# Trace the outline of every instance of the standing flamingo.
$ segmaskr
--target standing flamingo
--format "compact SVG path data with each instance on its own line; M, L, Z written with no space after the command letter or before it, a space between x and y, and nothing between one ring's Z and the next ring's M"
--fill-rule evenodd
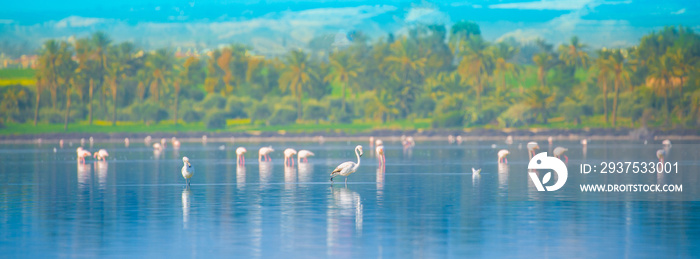
M130 141L128 137L124 139L124 141L125 147L129 147Z
M245 159L244 155L247 151L246 148L242 147L238 147L236 150L237 158L237 164L240 165L244 165L245 163Z
M180 141L178 140L174 137L171 138L171 144L172 142L173 149L179 149L181 145Z
M527 143L527 147L530 159L535 155L536 149L539 149L539 147L538 143L533 141L534 142L529 142Z
M455 137L452 135L448 135L448 143L450 144L454 144L455 142Z
M568 156L564 155L564 151L565 152L569 149L561 147L556 147L553 151L554 156L558 158L563 155L565 158L565 163L568 163Z
M151 142L152 138L150 135L148 137L147 135L144 139L144 142L146 146L149 146Z
M181 170L181 172L184 179L185 177L186 183L186 185L189 186L190 184L190 179L193 175L195 171L193 166L192 168L188 158L187 157L183 157L182 159L184 164Z
M345 162L341 164L332 171L330 175L330 181L333 182L333 178L339 176L345 176L345 184L347 184L347 178L348 176L356 171L360 164L360 159L363 154L362 146L360 145L359 145L355 147L355 151L357 158L357 163L351 162L352 161Z
M262 162L262 159L260 158L264 157L265 159L265 161L271 161L271 159L269 156L270 153L274 151L274 149L270 146L266 147L261 147L259 150L259 162Z
M109 156L108 152L104 149L100 149L100 150L94 153L94 158L98 160L106 161L105 158L105 157Z
M383 145L383 141L380 139L376 139L375 142L375 146L378 146Z
M376 151L377 157L379 161L380 166L384 167L385 165L385 161L384 146L382 145L376 147Z
M658 151L657 149L656 155L659 160L659 162L663 164L665 160L666 151L663 149L659 149Z
M513 139L512 135L508 135L506 138L505 143L509 145L513 144Z
M293 156L297 154L297 151L293 149L289 148L288 148L284 150L284 165L286 166L290 165L292 166L294 165Z
M90 152L86 150L81 147L78 147L76 150L79 163L81 164L85 164L85 157L90 156L91 154Z
M375 146L374 145L375 138L372 136L370 136L369 139L369 146L371 147Z
M459 136L456 136L456 141L458 145L461 145L463 143L463 139L461 135L457 135Z
M297 155L299 165L301 162L301 160L302 158L305 163L308 163L308 159L306 159L310 156L314 156L315 154L307 150L300 150Z
M500 164L502 163L507 164L507 156L509 153L509 151L505 149L501 149L503 150L499 150L498 155L498 163Z

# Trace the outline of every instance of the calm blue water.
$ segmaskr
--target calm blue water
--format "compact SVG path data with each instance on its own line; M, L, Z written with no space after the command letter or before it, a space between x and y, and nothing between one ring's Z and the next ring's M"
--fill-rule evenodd
M357 142L313 143L239 143L249 149L245 167L236 166L235 146L228 143L224 151L219 150L220 143L185 143L178 152L168 149L160 155L135 140L129 149L119 144L95 144L91 151L106 147L111 154L106 163L96 163L90 158L84 167L76 163L74 146L53 151L54 145L0 145L0 256L5 257L179 257L205 258L211 256L250 258L267 257L411 258L516 257L653 257L700 257L700 203L696 201L541 201L527 192L521 197L511 190L527 188L527 152L516 144L491 148L492 142L467 142L460 145L420 142L411 152L404 152L398 143L386 143L387 165L384 173L367 145L359 171L350 176L346 187L341 176L332 187L329 183L329 172L341 162L356 160L353 149ZM653 162L660 143L614 142L590 143L585 156L579 142L556 142L568 148L570 174L578 174L578 164L605 161L625 161L636 157ZM683 173L682 181L686 200L696 200L700 156L695 145L675 145L667 160L681 161ZM288 168L283 167L282 152L287 146L316 152L310 163ZM182 155L189 157L196 170L190 189L185 188L180 172ZM275 147L272 164L258 164L256 150L264 144ZM504 147L511 150L508 166L497 166L496 151ZM483 168L480 175L472 175L471 167ZM579 178L570 176L567 187ZM541 143L544 152L549 148Z

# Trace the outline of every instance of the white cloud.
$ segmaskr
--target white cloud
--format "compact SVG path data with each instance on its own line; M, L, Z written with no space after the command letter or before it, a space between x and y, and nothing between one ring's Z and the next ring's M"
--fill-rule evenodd
M70 16L68 17L56 22L54 26L57 28L78 27L87 27L106 22L107 20L106 19L98 18L94 18L75 16Z
M503 34L497 39L500 40L511 37L522 42L529 42L537 38L543 38L556 44L566 42L573 36L577 35L585 38L587 42L596 42L601 45L606 46L618 46L627 42L618 40L621 38L635 38L636 32L628 21L620 20L587 20L582 18L601 4L618 4L622 2L591 1L570 12L557 17L547 22L540 24L530 24L527 29L522 29L518 28Z
M508 3L489 5L488 7L492 9L515 9L538 10L575 10L580 9L584 7L594 0L562 0L558 1L554 0L541 0L543 1L526 2Z
M683 8L675 12L670 13L675 15L684 14L686 12L686 8Z

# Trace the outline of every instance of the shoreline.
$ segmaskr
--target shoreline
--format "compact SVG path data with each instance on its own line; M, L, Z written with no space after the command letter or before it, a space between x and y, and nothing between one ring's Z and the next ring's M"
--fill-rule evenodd
M154 139L177 137L181 142L202 142L202 136L206 135L208 142L246 142L289 141L311 142L324 141L367 141L368 137L373 136L389 141L399 141L401 135L412 136L418 141L447 141L447 135L461 135L465 141L492 140L503 140L510 135L516 140L534 140L538 141L547 140L550 136L557 140L577 140L581 139L598 140L657 140L661 139L680 140L700 140L700 132L696 130L650 130L646 128L630 129L541 129L533 128L531 129L506 129L502 130L488 129L445 130L438 129L424 130L375 130L370 132L356 133L334 132L288 133L283 131L275 132L172 132L130 133L53 133L31 134L0 135L0 144L24 144L42 142L56 142L60 140L80 142L83 138L87 141L91 136L97 142L123 142L125 138L129 138L134 143L142 141L146 136L150 136Z

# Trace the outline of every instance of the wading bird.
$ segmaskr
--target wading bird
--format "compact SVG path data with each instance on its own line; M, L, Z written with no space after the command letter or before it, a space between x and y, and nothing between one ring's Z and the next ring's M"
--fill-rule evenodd
M657 149L656 155L659 160L660 163L664 163L665 159L666 151L663 149L659 149L658 151Z
M173 136L171 140L173 148L174 149L179 149L181 145L180 141L178 140L174 137Z
M289 148L288 148L284 150L284 165L286 166L290 165L292 166L294 165L293 156L297 154L297 151L293 149Z
M129 141L130 143L129 138L125 138L124 141L125 147L129 147Z
M264 157L265 159L265 161L271 161L271 159L269 156L270 153L274 151L274 149L270 146L268 147L261 147L259 150L259 162L262 162L262 159L260 158Z
M362 146L360 145L359 145L355 147L355 153L357 157L357 163L349 161L341 164L332 171L330 175L330 180L333 184L333 178L339 176L345 176L345 182L347 185L347 178L348 176L356 171L360 164L360 159L363 154Z
M382 145L378 146L377 145L376 150L377 158L380 166L384 167L385 163L385 161L384 146Z
M507 164L507 156L509 153L509 151L505 149L501 149L503 150L499 150L498 155L498 162L499 164L504 163L502 164Z
M247 151L246 148L242 147L238 147L236 150L237 158L237 164L240 165L244 165L245 163L245 159L244 155Z
M375 146L374 145L375 138L372 136L370 136L369 139L369 146L371 147Z
M104 149L100 149L100 150L94 153L94 158L98 160L106 161L105 158L105 157L109 156L108 152Z
M528 142L527 145L527 147L530 159L535 155L536 149L539 149L539 146L537 142Z
M91 153L90 152L86 150L81 147L76 148L77 156L79 163L84 164L85 162L85 157L87 157L91 155Z
M553 151L554 156L558 158L563 155L565 158L565 163L568 163L568 156L564 155L564 153L569 149L561 147L556 147Z
M298 161L298 163L301 163L302 158L303 160L303 162L308 163L308 159L306 159L310 156L314 156L315 154L307 150L300 150L297 155Z
M481 167L480 169L476 169L472 167L472 170L473 174L480 174L481 170Z
M185 177L186 183L186 185L189 186L190 184L190 179L193 175L195 171L191 164L190 163L188 158L187 157L183 157L182 159L184 164L181 170L181 172L184 179Z
M506 137L505 143L509 145L513 144L513 137L510 135Z

